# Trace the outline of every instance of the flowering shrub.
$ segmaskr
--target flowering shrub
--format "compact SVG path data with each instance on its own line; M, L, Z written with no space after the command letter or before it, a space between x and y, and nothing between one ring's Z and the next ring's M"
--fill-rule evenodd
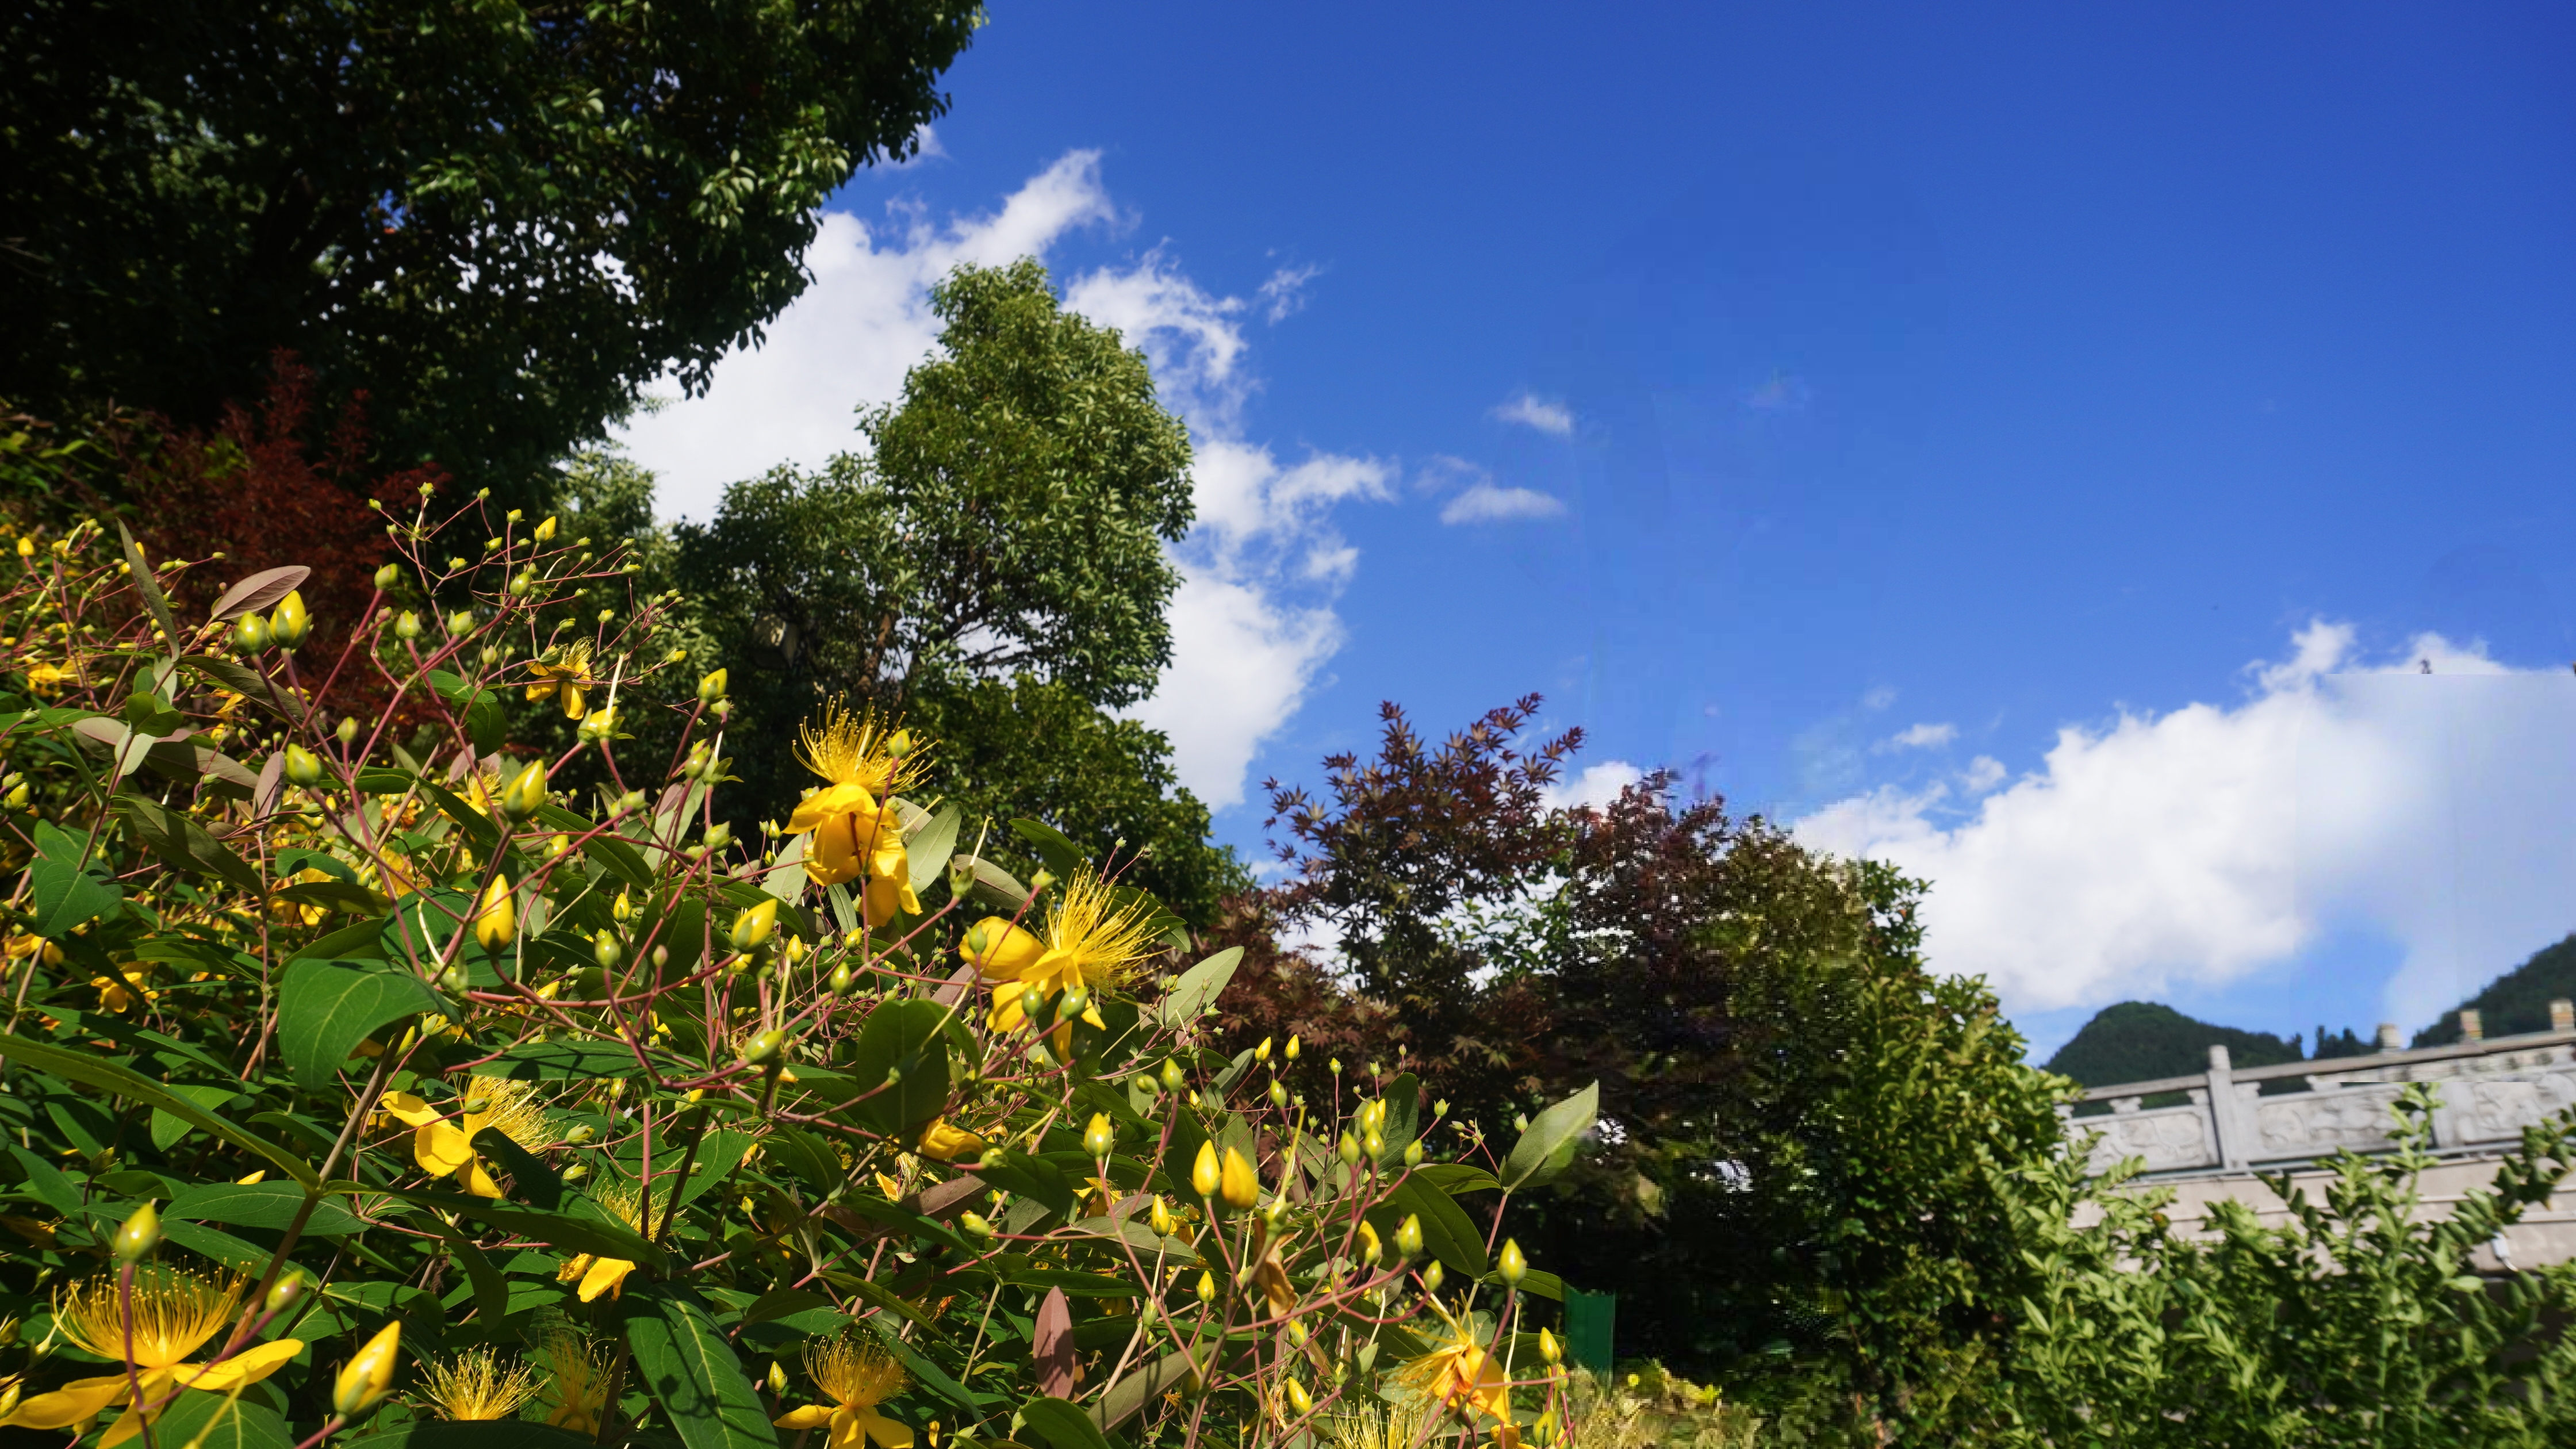
M1162 906L1050 829L908 797L940 745L889 721L825 707L795 741L728 739L725 671L686 691L667 758L624 755L636 687L689 666L618 556L480 503L392 524L398 550L359 619L314 620L290 566L227 581L205 622L172 616L169 582L192 571L85 525L59 540L17 539L17 578L0 595L0 662L19 697L0 719L0 850L10 871L0 1168L0 1424L108 1445L282 1449L336 1435L396 1449L501 1433L509 1446L1053 1446L1556 1439L1568 1431L1554 1339L1520 1331L1526 1299L1561 1291L1500 1232L1510 1196L1555 1174L1593 1118L1590 1092L1538 1114L1506 1150L1372 1064L1328 1062L1321 1089L1290 1090L1297 1038L1221 1055L1206 1040L1239 951L1187 964ZM793 750L817 784L783 829L759 842L732 839L710 803L741 750ZM507 691L578 721L569 750L548 757L508 739ZM389 702L378 719L329 718L313 702L352 677ZM1000 830L1047 865L1023 883L979 854Z

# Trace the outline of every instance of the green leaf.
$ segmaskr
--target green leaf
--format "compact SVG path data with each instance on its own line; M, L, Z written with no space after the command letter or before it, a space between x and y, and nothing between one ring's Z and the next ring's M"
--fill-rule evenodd
M613 1221L585 1199L572 1199L576 1212L552 1212L461 1194L421 1189L381 1189L395 1198L421 1206L469 1216L568 1253L587 1253L632 1262L658 1270L666 1263L666 1255L624 1224ZM597 1216L577 1215L578 1208L587 1208Z
M339 1441L348 1449L591 1449L595 1441L588 1435L576 1436L564 1430L531 1420L450 1421L444 1420L417 1420L361 1439Z
M278 1038L281 1049L298 1083L310 1091L323 1092L334 1082L338 1068L360 1042L383 1025L407 1016L445 1011L445 1002L424 982L402 970L362 971L311 960L299 960L288 966L279 991Z
M1420 1218L1426 1248L1450 1270L1481 1279L1490 1269L1483 1237L1462 1209L1444 1192L1416 1176L1397 1185L1371 1214L1387 1213L1388 1221L1379 1225L1382 1234L1390 1234L1403 1215L1410 1213Z
M1551 1106L1534 1118L1515 1144L1505 1163L1500 1177L1507 1188L1516 1189L1550 1180L1563 1166L1555 1160L1560 1148L1569 1148L1580 1135L1591 1128L1597 1119L1599 1091L1597 1081L1570 1097Z
M1405 1148L1418 1136L1420 1081L1413 1073L1405 1072L1391 1081L1381 1096L1387 1108L1382 1133L1384 1149L1377 1159L1381 1167L1392 1169L1401 1161Z
M164 1218L163 1232L168 1241L239 1273L255 1275L264 1272L274 1252L200 1223Z
M487 1066L476 1069L482 1074L514 1080L578 1080L629 1076L639 1071L635 1052L620 1042L570 1040L531 1043L515 1047Z
M949 1092L948 1044L942 1031L952 1012L932 1000L916 999L888 1000L867 1016L851 1052L848 1074L862 1092L885 1082L890 1071L901 1070L902 1080L852 1105L875 1129L896 1136L918 1129L943 1112Z
M836 1157L812 1135L799 1129L783 1127L774 1129L763 1141L767 1155L819 1194L827 1197L839 1188L847 1174Z
M927 891L936 882L945 877L962 824L962 809L952 802L944 807L905 840L910 881L916 893Z
M1164 1026L1176 1028L1192 1023L1211 1008L1229 983L1242 958L1243 947L1230 947L1199 962L1182 975L1159 1005L1158 1014Z
M166 599L151 568L123 521L119 520L117 525L124 558L134 587L161 630L173 658L177 657L180 639Z
M50 938L62 937L78 926L119 907L122 890L85 870L85 843L45 821L38 821L35 830L36 854L28 869L36 907L35 935Z
M732 1346L693 1295L678 1285L652 1284L627 1295L626 1336L641 1387L663 1405L687 1449L745 1449L749 1446L776 1446L776 1436Z
M1022 1404L1019 1412L1026 1425L1056 1449L1111 1449L1101 1427L1080 1408L1060 1398L1039 1395Z
M0 1057L26 1062L67 1080L90 1086L168 1113L267 1160L309 1188L319 1188L320 1180L314 1170L292 1152L230 1123L170 1089L116 1063L88 1053L73 1051L11 1035L0 1034Z
M1055 1165L1018 1149L1003 1149L999 1162L976 1166L973 1170L992 1186L1034 1198L1059 1216L1070 1216L1075 1203L1075 1194L1071 1183Z
M234 1396L207 1391L191 1390L184 1392L153 1426L156 1442L171 1445L188 1445L195 1449L288 1449L296 1440L279 1414L251 1395Z
M79 1189L61 1172L25 1147L13 1144L7 1149L25 1173L29 1187L45 1205L66 1218L78 1218L83 1212L83 1200Z
M1468 1164L1446 1163L1428 1163L1413 1169L1414 1174L1425 1179L1453 1196L1463 1192L1499 1190L1501 1183L1488 1172Z
M110 807L125 821L135 837L173 868L195 874L210 875L253 895L264 891L267 883L259 873L190 818L139 796L120 793L110 799Z
M832 1300L821 1294L795 1287L778 1287L765 1293L743 1310L739 1323L747 1326L818 1308L834 1308Z
M1518 1288L1523 1293L1561 1302L1565 1293L1561 1278L1553 1273L1533 1268L1527 1270ZM1498 1288L1503 1287L1499 1274L1488 1274L1484 1281Z
M1167 1392L1186 1385L1192 1372L1192 1360L1188 1354L1174 1350L1151 1364L1139 1367L1114 1383L1090 1412L1095 1423L1104 1430L1114 1429Z
M306 1189L293 1182L262 1182L253 1184L221 1183L188 1188L173 1198L163 1213L168 1218L279 1230L288 1227L306 1200ZM337 1201L326 1198L316 1202L306 1222L306 1230L321 1236L338 1236L362 1231L368 1224Z
M510 1176L514 1198L546 1211L560 1211L564 1186L555 1170L496 1128L486 1127L476 1133L472 1145L477 1152L498 1165Z
M1048 871L1060 881L1069 881L1089 866L1089 855L1054 827L1033 819L1017 818L1010 822L1012 830L1026 842Z

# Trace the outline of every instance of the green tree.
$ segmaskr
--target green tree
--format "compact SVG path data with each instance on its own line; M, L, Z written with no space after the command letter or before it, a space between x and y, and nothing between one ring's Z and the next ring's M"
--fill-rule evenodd
M763 741L735 765L756 808L781 819L809 779L785 746L797 725L839 697L908 719L933 741L931 788L981 808L998 808L995 785L1010 779L1015 799L1096 851L1145 852L1135 878L1195 922L1243 879L1231 855L1206 845L1207 810L1173 781L1165 737L1105 713L1147 696L1172 653L1166 610L1179 578L1164 550L1192 521L1187 429L1159 404L1145 359L1114 332L1061 309L1043 266L1025 260L1005 268L962 267L932 291L942 351L909 373L901 400L861 417L867 447L811 472L789 466L732 487L712 522L677 529L678 572L717 654L730 666L739 710L732 737Z
M942 0L679 0L558 3L500 0L199 0L138 10L103 0L30 0L0 16L0 51L11 58L0 110L0 322L12 340L0 368L0 397L57 417L110 401L203 429L262 386L277 348L301 354L333 398L368 390L389 457L434 457L468 481L516 498L542 481L544 464L599 430L666 371L690 389L801 292L820 203L864 162L910 152L919 127L946 109L936 82L984 19L979 5Z

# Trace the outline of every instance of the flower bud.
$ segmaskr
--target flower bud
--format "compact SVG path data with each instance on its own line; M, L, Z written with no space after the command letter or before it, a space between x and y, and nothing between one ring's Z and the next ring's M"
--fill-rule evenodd
M1203 1304L1214 1305L1218 1294L1218 1287L1211 1273L1203 1271L1196 1288L1197 1296Z
M1445 1270L1443 1265L1436 1259L1426 1265L1421 1274L1421 1281L1426 1292L1436 1294L1445 1283Z
M1149 1214L1149 1224L1156 1235L1171 1236L1177 1231L1178 1222L1163 1198L1158 1194L1153 1197Z
M147 1200L128 1217L116 1233L113 1244L114 1254L119 1263L129 1265L151 1252L161 1241L160 1221L153 1201Z
M847 995L855 986L855 974L848 962L844 961L835 966L829 977L828 984L830 992L836 996Z
M503 788L500 803L506 816L515 821L522 821L534 815L548 800L546 769L542 760L531 760L515 774Z
M237 647L245 652L258 652L267 649L271 642L271 632L267 620L255 612L243 616L237 621L234 632L234 641Z
M760 1066L774 1062L787 1042L787 1035L783 1031L771 1030L756 1035L747 1043L741 1056L745 1065Z
M354 744L360 731L360 725L354 716L345 716L336 729L336 736L344 748Z
M635 916L635 909L630 894L622 889L612 904L612 920L621 925L631 922Z
M1394 1240L1397 1251L1408 1259L1420 1254L1423 1247L1423 1231L1418 1214L1408 1214L1397 1229Z
M400 565L388 563L378 568L373 577L374 588L380 592L389 591L399 583L401 576Z
M299 648L310 632L310 618L299 591L290 591L270 613L269 628L272 641L281 649L291 652Z
M989 1239L994 1235L995 1229L989 1221L976 1212L968 1211L960 1214L959 1226L968 1236L979 1239Z
M1300 1037L1292 1034L1285 1047L1285 1056L1288 1061L1296 1061L1300 1054Z
M1090 1007L1090 994L1087 987L1077 985L1066 990L1059 1002L1055 1018L1060 1025L1078 1018Z
M1237 1149L1228 1146L1223 1153L1221 1168L1221 1191L1224 1201L1230 1206L1239 1210L1252 1208L1258 1200L1258 1180L1251 1162Z
M708 827L702 838L704 848L711 853L725 849L731 842L732 836L729 825L720 822Z
M1181 1088L1185 1080L1183 1070L1175 1059L1167 1058L1159 1073L1161 1083L1166 1090L1176 1091Z
M389 1321L337 1374L332 1404L337 1418L353 1421L370 1411L389 1394L399 1355L400 1319Z
M1194 1159L1192 1170L1192 1186L1202 1199L1214 1198L1221 1185L1221 1170L1217 1151L1213 1142L1203 1141Z
M289 744L286 750L285 776L291 783L304 788L318 787L323 781L323 768L320 759L299 745Z
M758 950L772 939L776 929L778 902L774 896L742 911L736 917L730 932L730 941L736 951L748 953Z
M1348 1132L1344 1132L1340 1136L1337 1146L1337 1153L1346 1166L1356 1166L1362 1154L1360 1142Z
M1418 1139L1407 1144L1403 1154L1403 1162L1407 1168L1418 1167L1424 1159L1425 1153L1421 1143Z
M719 668L703 677L698 690L698 697L702 705L712 705L727 694L728 670Z
M789 1380L782 1363L773 1360L768 1370L767 1379L770 1390L773 1395L783 1395L789 1387Z
M899 729L889 736L885 745L886 752L890 758L899 760L908 756L916 746L915 738L908 729Z
M470 610L459 610L451 616L448 622L448 629L451 634L460 637L472 634L475 629L475 619Z
M1551 1366L1561 1364L1563 1357L1561 1344L1549 1330L1542 1328L1540 1335L1539 1347L1543 1360Z
M393 632L398 639L407 642L416 640L421 632L421 624L417 614L409 610L405 610L397 618L393 627Z
M1382 1256L1383 1250L1380 1239L1373 1225L1363 1221L1359 1226L1357 1235L1358 1241L1359 1260L1362 1265L1375 1265Z
M474 924L475 940L487 951L496 952L506 949L516 936L516 915L511 883L506 876L496 875L483 892Z
M1021 993L1019 1003L1023 1016L1034 1026L1045 1009L1045 998L1041 989L1032 985L1024 988Z
M1293 1347L1303 1348L1309 1340L1310 1334L1302 1318L1291 1319L1287 1327L1287 1337Z
M1094 1113L1090 1119L1084 1131L1082 1141L1085 1153L1096 1159L1108 1157L1115 1147L1115 1129L1109 1118L1103 1113Z
M595 933L593 941L594 960L604 970L613 970L622 958L622 944L616 933L610 929L601 929Z
M536 526L533 532L533 539L539 543L551 542L556 536L558 527L558 518L550 515Z
M1268 1086L1268 1096L1274 1108L1284 1109L1288 1102L1288 1093L1284 1084L1274 1079Z
M1506 1239L1497 1260L1498 1272L1506 1286L1517 1286L1527 1274L1528 1266L1525 1255L1514 1239Z
M1286 1398L1292 1410L1301 1417L1313 1413L1314 1404L1311 1394L1299 1380L1290 1377L1285 1384Z
M1253 1051L1254 1060L1265 1063L1270 1057L1272 1044L1272 1037L1265 1036L1256 1046Z
M1382 1156L1386 1149L1385 1140L1381 1132L1373 1128L1362 1138L1362 1145L1366 1155L1373 1159Z
M577 727L577 738L584 743L596 743L611 738L615 732L615 711L613 707L603 706L588 713Z

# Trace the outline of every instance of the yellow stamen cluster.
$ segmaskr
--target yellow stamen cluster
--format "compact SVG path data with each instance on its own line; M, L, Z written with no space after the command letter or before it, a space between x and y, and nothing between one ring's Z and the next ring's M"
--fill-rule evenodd
M429 1366L421 1394L445 1419L459 1421L488 1421L512 1418L539 1390L534 1373L523 1360L503 1366L491 1348L471 1348Z
M871 712L856 712L838 702L826 710L820 725L800 725L797 758L811 771L834 785L858 785L878 797L904 790L921 779L921 752L912 748L907 732L886 730ZM897 741L908 748L896 749Z
M239 1277L224 1285L185 1271L145 1266L136 1270L132 1295L132 1342L134 1363L147 1371L179 1364L234 1318L245 1288ZM99 1357L122 1363L126 1357L126 1326L119 1285L115 1276L100 1276L72 1286L56 1299L55 1316L62 1331L83 1349Z
M879 1347L853 1337L845 1336L817 1345L809 1345L804 1356L805 1368L823 1394L841 1405L871 1409L903 1391L908 1381L904 1369Z
M577 1434L595 1434L605 1409L614 1359L610 1347L566 1331L541 1341L536 1349L544 1423Z
M1118 906L1110 883L1087 869L1066 883L1048 912L1047 934L1050 950L1061 953L1089 988L1122 985L1154 951L1147 905L1137 898Z
M476 1076L470 1079L462 1096L470 1118L474 1120L478 1131L483 1128L497 1129L520 1146L532 1150L546 1145L550 1137L535 1084L510 1079Z

